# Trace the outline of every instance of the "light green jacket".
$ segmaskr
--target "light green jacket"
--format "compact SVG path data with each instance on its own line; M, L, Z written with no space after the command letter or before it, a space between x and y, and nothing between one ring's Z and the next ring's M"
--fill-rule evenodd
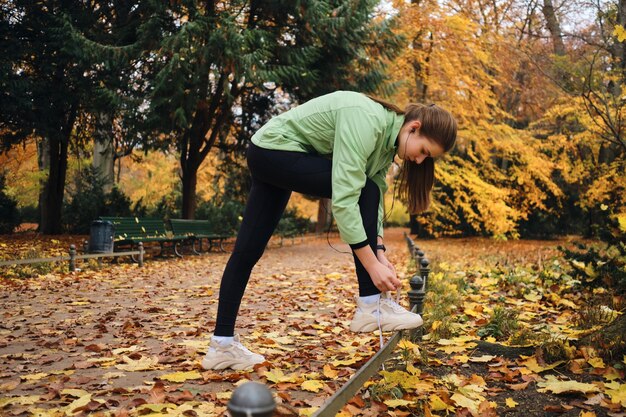
M383 196L387 189L385 178L396 151L395 146L396 138L405 118L386 108L357 92L339 91L311 100L272 119L259 130L252 138L254 145L267 149L314 153L332 157L332 208L342 240L349 244L363 244L367 239L358 205L358 200L367 178L371 178L380 188L381 194L378 218L378 235L383 236L384 201Z

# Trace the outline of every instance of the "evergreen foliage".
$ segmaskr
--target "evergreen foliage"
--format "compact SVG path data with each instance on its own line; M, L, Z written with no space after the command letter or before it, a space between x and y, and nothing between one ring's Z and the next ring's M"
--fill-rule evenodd
M21 218L19 210L18 210L16 201L9 197L5 192L5 179L4 175L0 175L0 234L8 234L13 232L21 223Z
M399 44L398 38L390 31L388 21L375 22L370 18L377 1L344 2L328 0L303 3L283 0L265 2L234 1L221 3L185 1L172 5L171 16L175 30L165 36L158 52L150 97L151 121L154 130L162 133L163 147L174 142L180 155L183 187L183 217L190 217L194 214L197 170L213 146L227 147L228 128L234 120L234 111L248 110L252 107L244 100L280 88L301 99L339 88L372 91L384 81L383 62L369 59L371 52L391 56ZM244 115L241 120L254 120Z

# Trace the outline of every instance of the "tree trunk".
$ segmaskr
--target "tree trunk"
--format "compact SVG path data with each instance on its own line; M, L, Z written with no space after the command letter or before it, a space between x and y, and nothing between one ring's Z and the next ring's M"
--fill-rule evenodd
M200 163L196 162L199 155L190 152L184 160L181 157L182 175L182 211L181 216L185 219L195 219L196 202L197 174Z
M48 176L43 192L42 204L41 207L40 230L43 234L50 235L62 234L62 212L64 191L67 168L68 146L68 141L58 137L49 138L49 152L50 160Z
M106 194L111 191L115 182L114 171L114 160L113 137L112 123L111 116L106 113L100 113L97 115L96 128L94 138L94 146L92 166L98 171L103 183L103 190Z
M543 4L542 11L545 18L547 27L551 35L553 45L554 53L559 56L565 56L565 47L563 42L561 28L553 6L552 0L543 0Z
M332 211L331 210L331 199L325 198L321 198L318 203L318 208L316 228L316 233L319 234L326 232L330 223Z
M40 178L39 183L39 192L38 211L39 215L38 217L39 231L42 231L42 213L45 206L45 196L47 172L49 171L50 165L50 155L49 140L46 136L37 142L38 164L38 168L41 173L46 173L45 177Z

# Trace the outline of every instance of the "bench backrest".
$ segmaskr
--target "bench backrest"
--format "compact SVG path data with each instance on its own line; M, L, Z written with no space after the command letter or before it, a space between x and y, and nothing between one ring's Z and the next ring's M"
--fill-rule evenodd
M164 237L168 235L164 222L160 219L133 217L100 217L101 220L105 221L109 221L113 224L115 232L115 240L122 240L126 238L145 237Z
M190 236L197 235L208 235L213 233L211 225L209 221L203 220L177 219L171 219L169 220L172 232L176 235L186 235Z

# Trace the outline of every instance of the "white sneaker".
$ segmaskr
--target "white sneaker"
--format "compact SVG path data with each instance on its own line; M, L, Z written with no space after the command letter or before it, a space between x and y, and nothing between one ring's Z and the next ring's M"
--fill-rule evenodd
M423 321L420 315L409 311L401 306L387 293L382 293L379 301L371 304L365 304L359 301L357 296L357 309L354 317L350 325L350 330L356 332L370 332L380 328L383 331L393 331L417 328L423 325Z
M201 363L202 368L206 370L219 370L227 368L231 368L235 370L243 370L250 369L256 364L266 361L262 355L251 352L240 343L239 335L234 335L234 341L227 345L223 346L212 339L208 351Z

